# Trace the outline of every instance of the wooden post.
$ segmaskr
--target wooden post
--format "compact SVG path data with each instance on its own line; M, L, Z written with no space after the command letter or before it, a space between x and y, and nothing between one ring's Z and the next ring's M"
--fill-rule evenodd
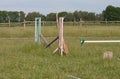
M9 24L9 28L10 26L10 17L8 22Z
M26 27L26 23L25 18L23 24L24 22L24 29Z
M107 26L108 21L107 23L107 19L105 19L105 22Z
M56 13L56 26L58 29L58 13Z
M56 51L60 51L58 52L62 55L60 56L63 56L63 52L67 55L69 51L68 52L68 48L66 44L65 43L63 35L63 22L64 18L62 17L60 17L59 20L58 24L59 28L58 26L59 34L59 42L58 47L55 49L54 54Z
M75 22L76 22L74 17L73 26L75 26Z
M43 26L42 24L43 27L45 25L45 21L42 21Z
M80 18L80 29L82 26L82 18Z
M63 41L64 43L63 38L63 22L64 18L62 17L60 18L59 19L59 50L61 54L62 57L63 54Z

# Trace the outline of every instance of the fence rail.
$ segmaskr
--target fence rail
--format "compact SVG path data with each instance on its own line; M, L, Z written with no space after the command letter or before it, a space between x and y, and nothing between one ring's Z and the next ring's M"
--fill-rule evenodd
M74 26L85 25L119 25L120 27L120 21L83 21L77 22L73 21L75 22L64 22L64 25L70 25ZM24 22L16 22L4 23L0 23L0 27L3 26L12 26L10 27L15 26L34 26L34 21L26 21ZM56 26L56 21L43 21L41 22L43 26Z

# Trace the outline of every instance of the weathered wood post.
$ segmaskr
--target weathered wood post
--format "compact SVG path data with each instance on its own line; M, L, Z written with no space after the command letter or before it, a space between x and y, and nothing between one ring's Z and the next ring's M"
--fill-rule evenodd
M64 18L62 17L60 18L59 19L59 53L60 51L62 57L63 54L63 41L64 43L63 36L63 22Z
M82 26L82 18L80 18L80 29Z
M60 17L59 20L58 24L59 36L59 42L58 47L55 49L54 54L57 50L61 55L62 56L63 56L63 52L64 53L67 55L69 51L68 52L68 48L66 44L65 43L63 35L63 22L64 18L62 17Z
M9 24L9 28L10 26L10 17L8 22Z
M26 27L26 23L25 18L23 24L24 22L24 29Z
M106 26L108 24L107 19L105 19Z
M41 30L41 18L39 17L40 18L35 18L35 30L34 28L35 32L35 42L39 44L40 44L40 40Z
M56 26L58 29L58 13L56 13Z
M45 21L42 21L42 26L46 25L45 24Z
M7 13L8 25L10 28L10 17Z

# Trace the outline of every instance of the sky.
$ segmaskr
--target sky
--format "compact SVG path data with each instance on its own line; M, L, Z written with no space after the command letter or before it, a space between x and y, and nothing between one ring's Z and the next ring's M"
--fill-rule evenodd
M102 12L108 5L112 5L116 7L120 7L120 0L0 0L0 10L15 11L24 11L26 13L35 11L45 15L52 12L56 13L57 12L65 11L70 12L74 12L76 10L87 11L89 12L102 13Z

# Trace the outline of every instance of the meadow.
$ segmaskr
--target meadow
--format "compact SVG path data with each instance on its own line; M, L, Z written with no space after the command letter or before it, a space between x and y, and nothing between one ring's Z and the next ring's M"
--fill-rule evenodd
M120 40L120 26L85 26L81 27L77 26L64 26L64 37L69 49L69 55L61 57L58 53L53 54L53 52L56 48L58 43L57 41L49 48L45 48L44 44L38 45L40 44L35 44L34 39L34 27L30 26L25 28L17 26L18 27L0 27L0 79L76 79L69 76L73 76L77 77L81 79L120 79L120 43L96 43L84 44L82 47L80 43L80 38L82 38L86 40L93 40L91 39L98 40L112 40L112 39L116 40ZM42 27L42 32L43 34L49 42L55 37L58 35L58 31L56 27L54 26L46 26ZM103 53L106 51L112 51L113 53L113 58L111 59L103 59Z

